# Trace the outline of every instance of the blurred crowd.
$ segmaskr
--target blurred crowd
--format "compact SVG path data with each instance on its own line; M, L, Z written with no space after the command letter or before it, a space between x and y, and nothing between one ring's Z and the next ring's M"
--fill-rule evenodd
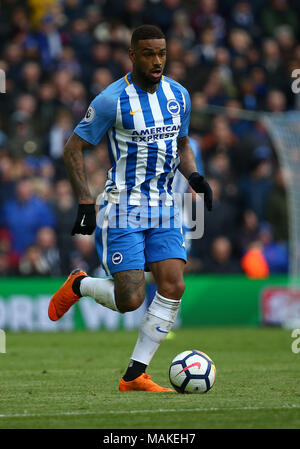
M27 1L7 0L1 3L0 18L0 69L6 73L6 93L0 93L0 276L17 275L54 276L67 274L78 265L92 275L100 272L93 236L71 237L70 233L76 216L77 206L63 163L63 145L85 113L90 101L111 83L131 70L128 49L132 30L145 22L160 26L167 36L168 60L165 73L185 86L191 94L192 108L190 132L199 145L207 178L213 188L214 198L213 211L205 215L205 233L202 239L192 241L187 271L203 273L246 273L255 277L259 274L255 268L259 266L261 276L288 271L288 235L285 180L267 131L261 122L242 118L237 111L266 111L276 113L300 108L299 98L291 92L291 72L300 66L300 3L296 0L33 0ZM110 165L104 141L84 154L91 193L96 197L103 189ZM209 114L205 112L208 105L230 107L231 114Z

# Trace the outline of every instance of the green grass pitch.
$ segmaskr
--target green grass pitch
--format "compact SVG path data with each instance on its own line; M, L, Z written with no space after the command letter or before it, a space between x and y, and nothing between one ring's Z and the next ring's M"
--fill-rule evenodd
M159 429L270 428L300 428L300 354L293 353L291 349L292 341L291 332L276 328L247 329L243 328L196 328L175 330L175 338L166 340L159 349L148 370L154 380L165 386L169 385L168 368L173 357L186 349L198 349L207 353L216 362L217 378L214 388L204 395L183 395L176 393L118 392L119 380L125 369L137 337L137 332L110 331L61 333L7 334L7 354L0 354L0 428L38 428Z

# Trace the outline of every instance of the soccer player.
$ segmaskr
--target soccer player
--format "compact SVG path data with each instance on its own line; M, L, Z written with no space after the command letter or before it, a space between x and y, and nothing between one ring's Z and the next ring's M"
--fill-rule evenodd
M189 145L188 132L191 105L188 91L177 82L163 76L166 59L166 39L161 30L153 25L142 25L133 32L129 52L133 68L126 76L111 84L92 101L85 116L75 129L65 146L64 158L69 178L78 201L78 213L72 234L95 234L96 247L104 269L113 279L92 278L80 269L73 271L62 286L51 299L48 312L50 320L57 321L82 297L89 296L102 305L120 313L130 312L138 308L145 300L145 284L144 269L149 267L157 284L157 292L142 321L138 337L128 368L118 385L121 392L134 390L164 392L174 390L157 385L145 371L156 351L165 338L175 321L185 287L183 275L186 256L177 208L172 198L172 181L177 167L188 180L192 188L198 193L203 193L207 209L212 209L212 192L207 182L197 171L193 152ZM97 145L106 133L111 164L97 218L95 202L90 193L84 168L83 150L92 145Z

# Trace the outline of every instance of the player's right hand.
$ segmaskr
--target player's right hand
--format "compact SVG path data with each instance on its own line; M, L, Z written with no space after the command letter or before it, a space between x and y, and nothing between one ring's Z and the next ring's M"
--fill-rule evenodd
M78 210L76 219L75 224L72 230L72 235L79 234L87 235L91 235L94 231L96 227L96 217L95 204L78 204Z

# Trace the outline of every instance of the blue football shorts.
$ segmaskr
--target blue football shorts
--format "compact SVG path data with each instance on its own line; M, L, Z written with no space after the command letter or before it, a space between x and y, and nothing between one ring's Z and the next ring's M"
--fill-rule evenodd
M105 271L108 276L112 275L117 272L135 269L142 269L149 272L148 263L177 258L187 261L187 257L179 212L176 206L139 206L127 205L125 211L120 205L105 201L100 207L97 216L97 225L95 233L96 249L102 265Z

